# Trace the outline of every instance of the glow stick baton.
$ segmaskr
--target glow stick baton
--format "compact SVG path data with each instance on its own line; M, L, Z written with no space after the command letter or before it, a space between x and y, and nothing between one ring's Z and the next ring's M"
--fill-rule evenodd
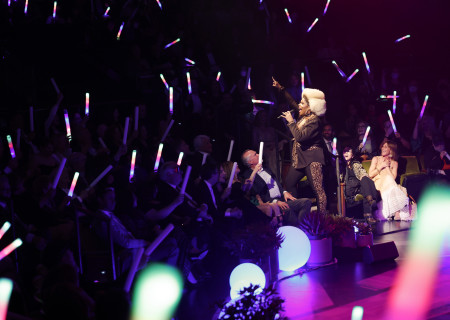
M186 187L188 182L192 167L191 166L187 166L186 170L182 183L180 190L180 194L185 194Z
M26 15L27 14L28 6L28 0L26 0L25 3L24 14Z
M186 74L187 79L188 89L189 94L192 94L192 90L191 81L190 73L188 71Z
M173 45L177 43L182 39L178 38L177 39L166 45L164 49L166 49Z
M16 156L12 140L10 135L7 135L7 140L10 151L11 157L14 159Z
M9 8L11 4L11 0L8 0L8 6Z
M392 127L394 131L394 133L397 133L397 131L393 118L391 111L392 110L387 110L390 120Z
M124 22L122 22L122 23L117 34L117 40L120 40L121 34L124 26Z
M129 292L132 283L135 275L139 266L143 254L145 249L141 246L134 254L132 264L129 270L124 286L124 291Z
M173 224L169 224L158 236L146 249L144 253L146 256L150 256L151 254L156 248L167 236L174 228Z
M317 17L308 29L307 32L310 32L315 25L318 21L319 20Z
M54 78L50 78L50 80L55 90L58 95L60 94L60 90L55 81Z
M450 217L447 213L450 206L450 190L448 186L438 185L426 189L418 204L417 219L414 223L414 228L411 229L408 249L405 258L400 265L395 279L389 292L385 317L380 319L407 319L412 320L427 319L433 300L435 286L440 270L444 281L445 277L445 251L443 250L448 243L450 226Z
M164 74L160 74L160 77L164 84L167 90L169 89L169 86L163 75Z
M357 69L347 78L346 82L348 83L359 71L359 69Z
M181 166L182 161L184 154L184 152L180 152L179 155L177 163L178 166Z
M0 278L0 320L6 320L7 316L8 306L13 287L13 283L11 279L7 278Z
M216 77L216 81L219 81L220 80L221 72L222 71L219 71Z
M183 289L183 278L177 269L166 264L152 263L141 272L140 272L131 296L133 297L130 320L168 320L173 318L182 295Z
M124 133L122 143L125 144L127 143L127 137L128 133L129 125L130 118L128 117L126 117L125 120Z
M11 223L7 221L3 224L3 225L1 229L0 230L0 240L4 235L7 231L8 231L11 226Z
M292 20L291 19L287 8L284 9L289 22L290 23L292 23Z
M207 153L203 154L202 160L202 164L203 166L206 162L207 154L205 154Z
M135 164L136 158L136 152L138 151L134 150L132 152L131 164L129 177L129 181L132 182L132 180L134 177Z
M66 109L64 109L64 116L66 128L66 135L70 143L71 139L72 141L71 135L71 131L69 117L68 113Z
M364 310L362 306L355 306L352 311L351 320L362 320L363 318L363 314Z
M251 90L250 79L251 67L249 67L247 72L246 79L247 89L250 90Z
M305 75L302 71L301 76L301 80L302 92L304 91L305 87Z
M270 105L274 105L274 102L265 100L262 100L252 99L252 103L266 104Z
M406 36L400 38L394 41L397 43L411 37L410 35L406 35Z
M99 176L89 185L88 189L89 189L93 188L113 167L114 166L110 165L102 172L101 172Z
M429 96L427 95L426 94L420 114L420 119L422 119L427 103Z
M170 87L169 90L169 110L170 114L173 114L173 87Z
M109 8L108 6L103 16L104 17L108 17L108 14L110 10L110 6Z
M345 78L346 76L346 75L340 68L336 62L337 61L332 61L333 64L341 76L341 77Z
M13 251L19 247L23 244L22 240L19 238L15 240L1 251L0 252L0 261L7 256Z
M309 85L311 85L311 81L308 68L306 65L305 68L306 77L308 81Z
M162 151L163 147L163 143L160 143L158 149L157 155L154 167L154 172L157 172L159 167Z
M364 146L367 140L367 138L371 128L369 125L366 129L366 131L362 141L362 145Z
M52 188L52 189L56 189L58 183L61 175L66 163L67 158L62 158L62 159L59 165L57 173L53 181Z
M337 153L337 138L335 137L333 138L332 147L332 151L333 155L336 155Z
M107 151L108 154L110 152L108 148L105 143L101 137L98 138L98 139L103 148Z
M69 188L68 196L71 197L73 196L74 190L77 183L78 178L79 176L79 172L75 172L71 185L70 190Z
M228 183L227 188L231 188L234 178L237 166L237 162L234 162L233 165L230 177Z
M193 65L195 65L195 61L191 60L192 59L185 58L185 61Z
M86 93L85 96L85 115L88 116L89 114L89 103L90 97L89 93Z
M397 100L396 91L394 91L393 96L393 109L392 107L393 111L393 114L397 113L396 112L396 102Z
M263 158L263 154L264 142L262 141L260 142L259 155L259 162L257 162L262 164Z
M367 57L365 52L362 52L363 57L365 64L367 70L370 75L370 68L368 62Z
M135 109L134 125L134 131L138 131L139 114L139 106L136 106Z
M228 151L227 161L230 161L231 159L231 157L234 145L234 140L231 140L230 142L229 153Z
M156 0L157 3L161 10L162 10L162 6L160 1L158 0Z
M33 132L34 132L34 111L33 106L30 106L29 110L30 126L30 131Z
M54 1L53 12L53 16L52 14L54 20L56 17L56 11L57 5L57 1Z
M174 120L172 119L169 124L164 133L162 137L161 142L164 142L172 126L173 126Z
M21 134L21 129L19 128L17 129L16 142L16 147L19 151L20 150Z
M327 0L327 2L324 10L323 15L325 15L328 9L328 7L330 3L331 0Z

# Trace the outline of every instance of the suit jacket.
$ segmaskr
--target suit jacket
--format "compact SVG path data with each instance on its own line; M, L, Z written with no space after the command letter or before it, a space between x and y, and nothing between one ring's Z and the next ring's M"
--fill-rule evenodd
M220 196L217 191L214 187L212 188L216 203L215 207L211 194L210 190L206 184L204 180L201 180L196 189L195 200L199 203L205 203L208 207L208 214L215 220L221 217L224 213L220 199Z
M267 168L262 169L267 172L272 178L273 182L277 184L280 191L280 197L274 198L270 197L269 187L263 179L257 173L251 190L252 195L259 195L263 202L271 202L276 199L277 200L284 200L283 195L284 190L281 184L277 179L275 175ZM252 172L252 169L248 169L244 172L244 176L247 180L249 178Z

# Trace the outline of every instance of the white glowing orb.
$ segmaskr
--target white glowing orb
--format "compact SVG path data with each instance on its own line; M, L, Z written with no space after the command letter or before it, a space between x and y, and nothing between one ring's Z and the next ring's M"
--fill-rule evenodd
M230 295L232 299L233 299L239 296L239 292L244 288L248 287L252 284L253 285L259 285L261 291L265 287L266 281L265 275L261 268L255 264L249 263L243 263L234 268L230 275L229 279L231 290Z
M284 236L284 240L281 244L281 246L278 250L279 264L279 269L283 271L293 271L305 265L309 258L311 253L311 246L310 242L308 238L304 232L298 228L291 226L284 226L279 228L279 232Z

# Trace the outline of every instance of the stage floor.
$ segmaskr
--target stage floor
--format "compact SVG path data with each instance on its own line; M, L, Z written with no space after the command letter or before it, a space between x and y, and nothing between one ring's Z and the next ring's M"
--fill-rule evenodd
M277 286L280 296L286 300L284 304L285 310L284 315L293 320L350 319L353 307L357 305L364 307L364 320L371 319L380 319L384 311L388 295L398 269L404 258L409 243L408 239L410 223L401 221L386 221L377 223L373 241L378 244L394 240L400 256L394 260L382 261L372 264L366 264L362 262L339 262L329 266L323 267L300 274L279 273ZM178 319L212 319L213 315L217 310L214 303L228 298L229 289L228 280L215 278L195 289L187 290L182 300L178 314ZM445 247L442 253L439 275L428 319L441 320L450 318L450 241L446 241ZM227 274L223 269L222 275Z

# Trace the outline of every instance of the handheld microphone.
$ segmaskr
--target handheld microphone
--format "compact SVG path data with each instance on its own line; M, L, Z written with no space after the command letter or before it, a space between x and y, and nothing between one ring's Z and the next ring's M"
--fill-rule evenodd
M296 109L292 109L288 111L291 112L291 113L296 111ZM279 119L283 117L283 115L280 115L276 118Z

